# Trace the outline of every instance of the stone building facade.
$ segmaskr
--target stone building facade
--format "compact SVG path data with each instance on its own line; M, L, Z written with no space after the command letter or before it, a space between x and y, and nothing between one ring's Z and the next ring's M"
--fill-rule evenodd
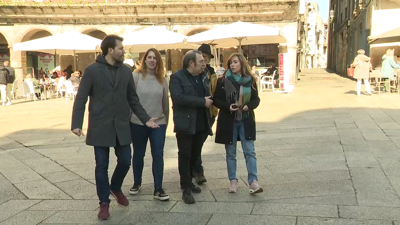
M100 39L109 34L115 34L120 35L140 29L147 26L163 26L170 30L189 36L212 28L218 25L232 23L238 21L251 22L279 28L282 36L286 39L286 44L265 43L265 45L251 46L244 46L244 50L251 48L265 49L271 52L265 55L266 62L278 62L278 53L287 53L289 57L286 63L291 85L295 82L295 77L297 73L296 66L298 23L298 0L253 0L227 1L218 0L188 1L168 1L164 0L148 1L123 1L124 3L113 1L81 1L67 0L53 1L43 0L39 2L25 1L8 1L0 7L0 15L5 15L0 18L0 54L9 54L12 66L17 68L18 77L22 80L28 64L32 64L30 52L13 51L12 46L17 43L66 32L74 30ZM181 61L184 51L169 50L168 69L175 71L181 67ZM89 64L94 61L95 54L78 54L77 69L83 70ZM60 62L61 69L69 65L73 65L73 56L61 56L61 60L58 56L55 61ZM224 59L231 53L236 49L224 49Z
M344 76L347 76L347 69L354 59L359 49L364 49L367 55L371 56L373 68L379 66L381 62L381 57L387 48L376 49L371 47L367 37L378 35L391 30L399 26L395 19L400 13L400 1L396 0L331 0L330 10L334 12L331 19L330 24L328 63L328 68Z
M307 1L305 8L305 12L303 21L305 21L301 23L301 44L302 48L301 51L300 64L300 68L326 68L327 56L327 44L328 32L327 28L328 26L323 20L320 15L318 3Z

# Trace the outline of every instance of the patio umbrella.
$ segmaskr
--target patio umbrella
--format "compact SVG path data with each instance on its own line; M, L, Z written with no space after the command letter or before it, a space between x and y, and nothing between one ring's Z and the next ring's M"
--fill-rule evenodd
M188 40L189 43L208 43L217 44L219 48L222 48L235 46L239 46L240 50L242 45L264 44L273 43L287 43L284 37L280 35L280 30L277 28L261 25L244 22L239 22L241 21L226 25L222 25L212 29L189 37Z
M76 66L75 53L88 53L92 52L94 53L100 51L99 47L101 43L101 40L75 31L70 32L64 33L42 38L16 44L13 45L13 51L35 51L47 53L51 54L72 55L74 56L74 69Z
M191 44L187 44L186 41L187 37L181 34L169 31L163 28L155 26L151 26L138 31L122 35L124 39L123 43L125 48L131 53L135 53L144 52L151 48L155 48L159 50L174 49L191 49L198 48L198 45Z

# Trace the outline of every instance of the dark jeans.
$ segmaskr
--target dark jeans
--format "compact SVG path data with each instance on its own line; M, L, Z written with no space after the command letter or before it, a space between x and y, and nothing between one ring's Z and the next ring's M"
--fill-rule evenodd
M200 155L193 169L193 174L194 172L193 176L195 174L199 174L204 175L204 169L202 165L202 159L201 155ZM215 117L211 117L211 127L212 127L215 121ZM207 140L208 135L206 135L204 140L203 143Z
M162 188L164 166L164 162L163 157L165 141L166 129L166 125L159 125L160 127L155 129L140 125L130 123L131 132L131 136L133 148L132 169L133 167L134 183L140 185L141 185L142 181L142 175L144 164L144 159L148 140L150 140L151 152L153 160L152 165L152 170L154 181L154 187L156 192Z
M180 176L180 184L182 189L188 188L194 185L192 182L192 175L196 162L199 160L204 142L208 136L207 132L198 132L194 135L188 134L176 134L178 149L178 164Z
M131 157L131 149L129 145L120 146L117 140L117 145L118 146L114 147L117 158L117 165L112 176L111 181L111 186L109 183L108 173L109 159L109 147L103 147L95 146L94 149L96 164L95 171L95 175L97 194L99 198L100 202L110 202L109 196L110 194L110 189L114 191L121 191L121 187L124 179L130 167Z

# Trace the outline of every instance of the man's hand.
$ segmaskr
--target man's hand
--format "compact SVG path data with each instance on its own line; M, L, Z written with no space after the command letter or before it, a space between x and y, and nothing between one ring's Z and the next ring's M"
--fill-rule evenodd
M246 105L244 106L243 106L242 110L244 111L248 111L249 109L247 105Z
M158 126L154 121L155 120L158 118L151 118L147 123L146 121L146 126L152 128L159 128L159 124Z
M76 128L72 130L73 133L79 137L81 136L85 136L81 129L80 128Z
M206 108L210 108L213 102L214 101L209 98L211 97L204 97L205 101L205 106Z
M230 107L230 111L233 112L239 110L239 106L238 108L237 104L231 104Z

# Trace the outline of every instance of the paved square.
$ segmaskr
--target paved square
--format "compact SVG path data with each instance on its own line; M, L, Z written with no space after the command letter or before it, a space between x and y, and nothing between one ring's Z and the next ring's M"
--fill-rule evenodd
M101 224L230 224L271 224L286 225L335 224L358 225L400 224L400 94L355 95L356 82L322 70L307 70L302 73L293 93L283 94L264 91L261 95L261 106L256 110L257 124L257 140L255 144L257 153L259 182L264 188L265 192L256 196L249 195L247 187L247 174L243 154L238 154L239 192L231 195L227 191L228 184L224 146L215 144L213 136L207 139L203 151L203 160L208 182L202 186L202 193L195 194L196 204L188 206L182 202L177 165L177 148L172 123L168 128L165 149L165 164L164 187L172 199L168 202L153 200L153 179L151 171L151 153L146 154L142 191L137 196L128 196L131 205L125 208L118 206L112 197L110 212L112 217ZM94 155L92 147L86 146L83 138L75 137L70 131L72 102L64 99L53 99L44 101L15 101L13 106L0 107L0 224L98 224L97 218L98 202L95 189L94 174ZM133 181L131 170L124 181L123 190L127 196ZM116 160L113 153L110 158L110 174L115 166Z

